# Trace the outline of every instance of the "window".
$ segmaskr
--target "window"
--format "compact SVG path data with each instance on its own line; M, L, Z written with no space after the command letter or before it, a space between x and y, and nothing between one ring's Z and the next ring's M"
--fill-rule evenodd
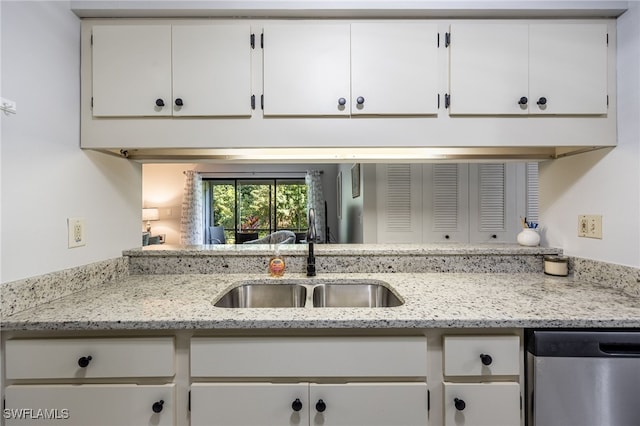
M243 242L247 240L261 238L273 232L280 230L290 230L294 232L306 232L307 226L307 187L303 178L288 179L290 178L262 179L203 179L203 186L205 227L208 231L210 226L222 226L225 231L225 238L227 243Z

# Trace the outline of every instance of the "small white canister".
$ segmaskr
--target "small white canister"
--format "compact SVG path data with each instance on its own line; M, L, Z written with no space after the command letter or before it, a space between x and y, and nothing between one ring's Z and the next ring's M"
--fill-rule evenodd
M568 276L568 257L562 256L548 255L544 257L544 273L548 275L557 276Z
M538 232L534 229L530 228L525 228L515 237L519 245L526 246L537 246L540 241L540 236Z

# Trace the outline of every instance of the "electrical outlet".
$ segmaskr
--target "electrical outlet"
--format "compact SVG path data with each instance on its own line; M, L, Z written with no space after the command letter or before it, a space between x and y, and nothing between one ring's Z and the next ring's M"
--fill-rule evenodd
M68 226L68 248L72 248L84 246L86 245L86 237L85 222L84 218L67 218Z
M582 237L598 239L602 239L602 215L579 215L578 220L578 237Z

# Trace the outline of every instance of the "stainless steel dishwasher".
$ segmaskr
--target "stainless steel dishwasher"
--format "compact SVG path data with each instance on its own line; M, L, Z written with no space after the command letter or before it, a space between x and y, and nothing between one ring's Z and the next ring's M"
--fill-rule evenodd
M526 335L527 341L527 426L640 426L640 329L624 331L574 331L528 330Z

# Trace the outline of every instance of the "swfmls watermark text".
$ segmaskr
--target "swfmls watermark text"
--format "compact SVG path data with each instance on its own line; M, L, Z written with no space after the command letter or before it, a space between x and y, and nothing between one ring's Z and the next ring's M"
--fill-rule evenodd
M24 420L65 420L70 418L70 410L66 408L57 409L59 408L19 408L15 409L3 409L3 419Z

